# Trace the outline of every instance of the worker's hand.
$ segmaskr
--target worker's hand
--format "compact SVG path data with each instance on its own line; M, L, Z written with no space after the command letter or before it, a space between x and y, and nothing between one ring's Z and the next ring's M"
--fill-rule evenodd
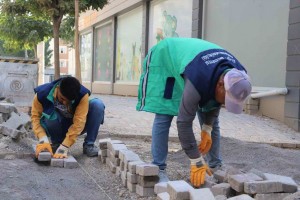
M202 155L200 158L194 159L190 159L191 163L190 174L190 178L191 184L195 187L199 187L204 184L206 175L206 172L210 177L212 174L211 169L209 168L202 157Z
M57 150L56 151L53 157L54 158L58 158L60 159L67 158L68 151L68 147L65 146L61 144Z
M199 146L198 147L199 150L202 155L205 155L210 150L212 143L211 134L212 128L209 126L204 124L202 127L201 136L201 141Z
M43 137L39 139L39 143L36 145L36 149L35 153L36 157L37 158L40 152L47 151L51 153L51 155L53 155L52 148L47 137L48 136L43 136Z

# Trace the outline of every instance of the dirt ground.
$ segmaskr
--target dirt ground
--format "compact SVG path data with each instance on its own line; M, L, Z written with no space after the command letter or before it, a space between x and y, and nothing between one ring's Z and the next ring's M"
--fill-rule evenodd
M64 169L41 165L36 163L30 158L32 138L28 137L16 142L6 137L2 136L0 139L0 149L1 153L0 166L1 171L0 176L0 195L1 199L102 199L148 199L155 199L155 197L142 198L123 187L120 178L110 172L107 166L99 161L98 158L88 158L82 154L82 143L85 136L80 136L79 139L71 149L71 154L76 158L80 165L78 169ZM249 143L230 138L222 138L221 143L224 165L228 166L232 166L244 171L248 171L252 168L265 172L288 176L292 177L299 185L300 181L300 150L279 148L265 144ZM169 153L167 163L168 175L171 180L184 180L189 181L189 162L187 157L182 150L179 142L169 142ZM147 137L138 139L136 138L115 138L112 134L110 138L122 140L126 144L128 148L140 155L141 159L147 162L151 162L151 140Z

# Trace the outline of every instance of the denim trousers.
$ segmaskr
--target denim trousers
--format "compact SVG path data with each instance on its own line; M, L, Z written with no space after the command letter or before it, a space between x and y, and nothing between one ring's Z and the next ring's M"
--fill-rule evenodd
M89 145L93 145L97 137L100 126L100 124L103 124L104 120L104 114L105 106L103 102L99 99L95 98L89 101L89 109L88 111L86 123L84 129L81 133L82 134L87 133L87 134L84 140L84 146L85 144ZM44 127L53 144L61 144L65 138L69 128L72 124L74 119L70 118L65 118L62 116L57 112L56 111L57 116L57 120L51 120L45 119L43 120L44 124L47 127Z
M152 163L158 166L160 170L163 170L167 167L166 162L168 151L168 146L169 130L174 116L170 115L162 114L155 114L152 130L152 139L151 150L153 159ZM217 117L213 125L213 129L211 134L212 140L212 145L210 150L205 158L208 162L209 167L213 168L218 166L222 164L222 161L220 151L220 133L219 120ZM200 125L202 126L205 115L199 111L197 113Z

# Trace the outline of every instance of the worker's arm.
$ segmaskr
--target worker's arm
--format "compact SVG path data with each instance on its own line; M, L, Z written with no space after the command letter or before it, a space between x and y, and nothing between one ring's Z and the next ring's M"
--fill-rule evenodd
M31 118L33 131L35 135L38 139L42 138L47 135L43 127L41 126L40 121L42 115L43 109L42 105L38 100L37 95L35 95L33 100L31 114Z
M62 144L63 145L66 147L68 147L72 146L75 142L78 136L79 135L80 135L83 130L85 126L87 116L89 107L89 96L87 93L81 100L77 107L76 108L73 119L73 123L69 128L65 138Z
M185 85L183 94L179 110L177 121L177 127L180 141L183 149L190 159L190 181L193 186L198 187L204 184L206 173L211 176L211 171L205 162L198 149L197 143L193 131L193 121L195 117L196 113L198 109L198 105L201 97L190 81L187 79L185 79Z
M43 127L41 126L40 121L42 115L43 109L42 105L38 100L37 95L35 95L33 100L31 114L31 118L33 131L36 137L38 138L39 142L36 146L36 157L38 157L39 153L43 151L48 151L52 154L51 155L53 154L52 149L49 142L47 135Z
M198 105L201 98L198 92L187 78L185 78L185 84L183 93L179 109L179 111L177 119L177 126L179 138L183 149L190 159L200 158L200 155L193 131L193 121L196 115L196 113L198 109Z

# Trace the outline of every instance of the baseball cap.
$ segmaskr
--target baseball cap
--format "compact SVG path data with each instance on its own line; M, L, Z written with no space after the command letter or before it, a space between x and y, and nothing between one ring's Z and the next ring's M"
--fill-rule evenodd
M233 68L225 74L224 79L224 84L226 92L225 97L225 107L228 111L233 113L238 114L242 113L243 108L243 104L246 98L250 95L252 87L251 85L250 78L244 71Z

